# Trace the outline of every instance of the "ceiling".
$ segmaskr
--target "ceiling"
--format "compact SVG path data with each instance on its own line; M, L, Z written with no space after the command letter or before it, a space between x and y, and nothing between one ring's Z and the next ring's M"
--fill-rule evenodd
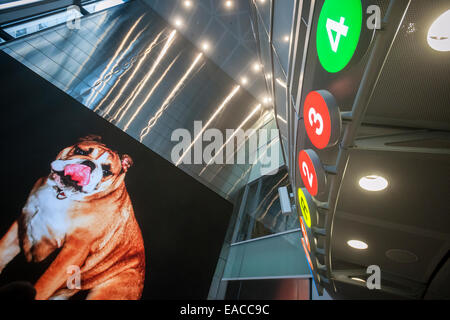
M337 275L363 270L370 265L379 265L382 273L382 284L387 290L369 290L358 282L334 281L338 292L329 291L334 297L350 299L433 298L448 298L450 283L448 270L450 246L450 132L450 52L437 52L427 44L427 33L434 20L441 14L450 8L449 2L445 0L431 1L412 1L403 20L370 100L366 113L354 144L349 150L349 160L342 183L331 233L331 254L333 270ZM351 110L369 55L364 56L342 72L335 74L324 73L317 59L314 22L307 55L302 95L294 114L301 114L303 99L310 90L328 89L336 98L342 112ZM297 115L293 121L298 123L296 153L302 149L310 148L315 149L324 165L333 166L336 162L339 145L325 150L316 150L308 140L303 129L303 118ZM361 178L370 175L377 175L388 179L388 188L378 192L370 192L362 189L358 183ZM361 240L369 246L364 250L353 249L346 242L350 240ZM390 1L380 0L379 4L384 14ZM314 14L316 18L324 1L318 0ZM294 180L301 181L297 161ZM369 275L364 273L357 276L365 280ZM333 174L328 174L328 182L334 181ZM343 129L351 122L344 121Z
M247 0L232 1L233 5L229 8L225 5L225 1L219 0L190 0L191 5L187 7L182 0L177 1L157 0L143 0L148 4L161 16L180 31L184 36L201 50L204 43L208 44L208 49L204 53L216 64L238 83L241 83L256 99L263 101L267 93L262 71L255 72L253 68L254 64L259 62L255 38L253 33L250 16L250 6ZM248 80L246 84L242 84L242 77ZM182 22L180 26L175 25L178 20Z
M433 1L412 1L390 52L380 79L367 110L365 121L372 123L419 128L450 130L450 65L449 52L442 52L434 50L427 43L427 34L431 24L444 12L450 9L450 3L445 0L437 0Z
M450 248L450 205L448 201L450 194L450 89L450 52L438 52L429 47L426 40L429 26L441 13L450 8L448 1L413 1L403 21L369 105L364 121L366 125L360 129L355 149L351 152L348 166L343 182L334 223L332 254L333 260L343 269L358 265L379 265L381 270L392 277L390 286L404 290L422 290L418 297L424 297L430 285L442 266L447 261ZM358 184L359 179L368 175L378 175L386 178L390 184L385 190L378 192L365 191ZM368 250L359 250L349 247L346 242L351 239L360 239L369 245ZM440 278L441 287L450 286L449 276ZM368 122L377 126L367 126Z

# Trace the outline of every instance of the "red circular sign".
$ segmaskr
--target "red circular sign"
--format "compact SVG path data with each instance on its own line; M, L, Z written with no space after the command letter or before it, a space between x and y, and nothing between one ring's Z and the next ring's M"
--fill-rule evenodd
M329 108L327 101L329 97L324 96L321 91L312 91L306 97L303 110L303 116L305 128L308 136L314 146L319 149L323 149L329 145L332 132L332 126Z
M317 174L312 161L310 157L306 151L302 150L299 154L299 158L298 160L299 164L299 168L302 180L306 188L311 196L316 196L318 192L318 185Z

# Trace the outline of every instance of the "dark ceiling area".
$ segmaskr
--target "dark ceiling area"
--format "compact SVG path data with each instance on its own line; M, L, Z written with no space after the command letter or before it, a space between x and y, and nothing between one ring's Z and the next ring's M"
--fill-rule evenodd
M351 155L347 173L344 180L335 220L333 242L333 259L341 262L340 269L345 267L344 261L353 265L367 266L375 264L380 266L381 270L387 273L397 280L396 286L401 285L405 278L424 288L431 281L434 272L447 257L450 241L450 205L447 200L450 195L449 179L450 165L448 153L442 155L393 151L356 151ZM359 178L372 174L386 177L390 185L383 191L376 193L363 190L358 185ZM360 239L369 245L368 250L359 250L349 247L346 242L352 239ZM389 256L389 250L400 250L412 258L401 260Z
M365 120L367 122L396 126L442 130L450 131L450 61L448 52L442 52L434 50L429 46L426 40L428 31L432 22L444 12L449 9L449 2L445 0L435 0L431 1L412 1L390 52L380 79L368 108Z
M366 53L353 59L345 69L336 73L326 73L318 58L316 42L318 19L326 0L315 1L315 8L310 9L303 4L301 15L312 17L312 23L308 24L305 39L307 50L297 49L291 68L298 69L291 77L302 76L300 86L292 79L293 110L291 128L296 132L288 148L297 156L292 178L294 187L305 187L297 157L301 150L312 149L317 153L327 177L323 192L314 198L319 213L316 228L312 230L317 251L312 250L318 265L317 278L333 297L343 299L437 299L449 297L450 275L448 271L450 244L450 113L450 52L434 50L428 43L430 26L450 7L447 0L423 1L400 2L406 9L398 13L398 20L388 20L391 24L397 21L394 37L384 54L371 59L377 44L376 40L369 42ZM306 134L303 116L304 99L312 90L328 90L335 98L342 114L342 127L340 140L336 145L323 149L316 148ZM372 265L380 266L382 291L368 290L366 268ZM383 178L386 183L379 191L369 191L360 185L362 180ZM354 110L364 106L364 111L352 142L344 141L350 128L356 123ZM365 70L378 59L380 75L371 82L367 80L378 71L373 69L371 75L365 75ZM381 7L382 18L395 1L372 1ZM375 40L388 31L389 27L385 25L375 32ZM368 95L359 100L366 84L370 82ZM364 25L360 42L368 35ZM371 1L362 1L364 11ZM352 247L351 239L361 242ZM337 189L336 199L329 195ZM341 172L339 162L344 159Z
M450 245L450 146L450 58L448 52L434 51L426 42L429 25L450 6L448 1L412 1L387 58L382 73L371 98L355 147L350 153L350 158L342 186L334 223L332 247L332 255L336 271L372 265L379 265L390 289L381 294L359 289L341 282L337 284L339 297L390 298L394 296L405 298L445 298L447 290L441 288L450 287L450 278L443 265L448 264ZM359 179L369 175L376 175L386 178L389 184L382 192L364 191L358 184ZM358 239L368 244L368 250L358 250L346 245L350 239ZM433 293L429 286L439 277L441 291Z

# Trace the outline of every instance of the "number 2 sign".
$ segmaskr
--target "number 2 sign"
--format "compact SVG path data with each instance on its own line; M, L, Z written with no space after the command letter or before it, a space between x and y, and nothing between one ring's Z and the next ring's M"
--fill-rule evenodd
M341 130L341 122L340 111L337 105L336 101L331 93L325 90L311 91L306 97L303 109L303 116L305 129L310 140L316 148L321 149L335 145L338 141Z
M320 160L317 155L313 150L308 149L300 151L298 158L299 168L301 177L306 189L311 196L316 196L320 193L325 192L326 182L326 176L323 168L321 164Z

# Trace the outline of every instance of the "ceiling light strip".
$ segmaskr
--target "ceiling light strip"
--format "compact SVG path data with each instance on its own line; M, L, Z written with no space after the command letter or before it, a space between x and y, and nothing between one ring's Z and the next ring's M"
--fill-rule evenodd
M114 115L113 120L116 120L120 113L125 108L126 113L130 107L134 102L141 92L147 82L153 74L160 63L166 54L168 50L172 44L175 38L176 30L173 30L170 34L164 46L159 55L152 66L150 70L142 80L141 80L128 98ZM123 116L121 116L118 121L119 123Z
M103 31L101 36L96 40L95 45L92 46L87 56L90 58L99 45L109 33L112 28L115 27L119 18L117 17L109 24L108 28ZM89 59L85 59L83 63L81 64L71 80L67 85L68 86L65 87L70 88L72 84L78 77L78 76L85 66L90 60ZM105 10L105 12L101 13L99 16L101 15L103 19L101 22L96 21L96 25L100 28L107 15Z
M132 74L130 76L127 80L125 84L121 87L121 89L114 99L109 105L102 115L105 116L109 113L127 88L129 84L134 78L137 72L139 71L142 64L147 56L153 49L156 45L159 39L163 32L162 30L155 38L147 48L144 53L137 65L135 67ZM118 82L116 82L116 83L113 87L108 93L102 100L97 107L98 108L106 101L109 96L113 91Z
M203 127L202 129L197 135L189 146L184 152L180 158L176 163L175 165L178 166L196 142L202 135L203 133L211 123L217 116L225 107L239 90L241 86L237 85L239 86L235 86L231 92L224 100L211 117Z
M171 69L174 64L178 59L180 55L180 54L176 56L176 57L170 64L168 67L154 85L139 107L137 108L135 112L124 127L123 131L126 131L139 113L143 107L150 98L156 89ZM125 115L126 111L122 114ZM122 117L118 120L120 121Z
M144 16L145 14L139 17L127 33L117 49L116 49L115 53L97 80L98 81L102 80L106 73L108 71L112 64L120 53L131 35ZM91 92L85 104L88 108L99 92L99 90L95 90L92 86L91 91ZM95 92L95 96L93 98L93 96Z
M213 158L210 159L210 160L202 170L199 174L200 175L204 172L207 167L208 166L213 162L223 149L235 136L238 132L254 115L257 111L259 111L262 105L260 104L258 104L247 117L239 126L234 132L221 147L215 154Z
M189 68L173 89L169 95L165 100L158 111L156 113L148 122L148 124L141 130L140 137L140 143L145 138L161 116L165 110L169 105L173 97L176 95L187 78L192 72L202 57L204 53L199 53Z

